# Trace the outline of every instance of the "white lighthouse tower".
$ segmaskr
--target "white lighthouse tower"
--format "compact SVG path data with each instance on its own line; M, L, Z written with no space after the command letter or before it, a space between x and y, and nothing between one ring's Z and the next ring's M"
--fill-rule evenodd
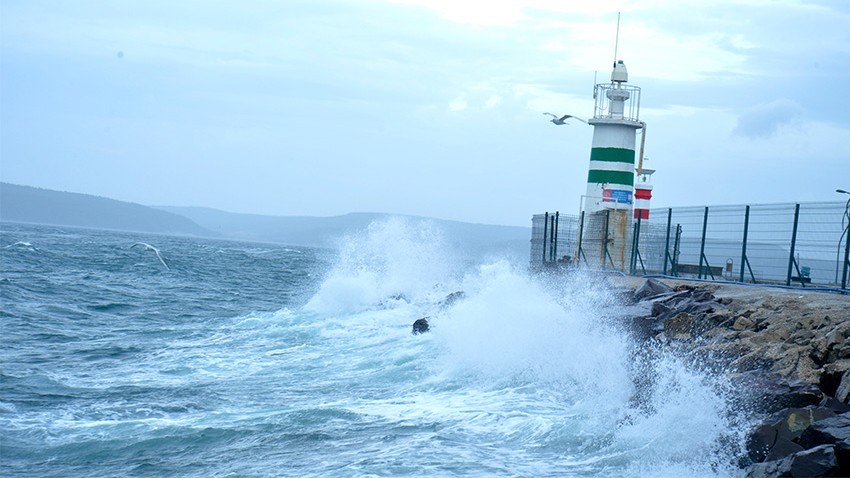
M583 199L582 250L585 259L591 267L625 270L630 252L635 188L636 136L637 130L646 128L639 118L640 88L628 84L628 73L622 59L614 62L610 83L595 84L594 93L595 104L593 117L587 122L594 127L586 193ZM642 189L641 200L646 195Z
M635 171L635 158L636 131L643 126L639 118L640 88L627 84L628 74L625 64L620 60L615 63L611 76L611 82L606 84L596 84L594 93L595 103L594 116L587 122L594 127L584 211L588 214L607 209L632 211Z

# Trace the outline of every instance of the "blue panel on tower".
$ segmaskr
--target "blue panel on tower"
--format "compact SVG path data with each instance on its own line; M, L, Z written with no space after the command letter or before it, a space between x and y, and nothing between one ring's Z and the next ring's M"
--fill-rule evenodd
M603 202L615 202L618 204L632 204L632 192L627 190L621 190L603 189Z

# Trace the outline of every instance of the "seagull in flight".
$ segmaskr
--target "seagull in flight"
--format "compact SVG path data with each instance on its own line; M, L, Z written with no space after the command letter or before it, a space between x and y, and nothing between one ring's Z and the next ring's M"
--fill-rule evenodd
M564 115L560 118L554 114L547 112L543 115L548 115L554 118L550 121L556 125L563 125L567 124L566 119L573 118L587 124L587 121L577 117L570 115Z
M143 246L146 251L150 251L154 252L159 260L167 270L170 270L159 250L155 247L149 244L141 242L137 242L130 247Z

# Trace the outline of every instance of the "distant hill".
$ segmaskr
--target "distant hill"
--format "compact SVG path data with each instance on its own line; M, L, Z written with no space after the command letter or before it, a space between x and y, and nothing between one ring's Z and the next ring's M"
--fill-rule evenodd
M63 192L0 182L0 221L71 226L168 234L189 235L318 247L336 247L341 237L367 229L371 223L397 215L377 213L354 213L330 217L290 216L273 216L231 213L208 208L190 207L152 207L84 194ZM431 222L441 231L449 245L470 256L494 254L526 261L529 253L530 227L486 225L411 216L399 216L410 220Z
M180 234L204 236L213 236L217 234L203 228L188 218L172 213L134 203L126 202L84 194L63 192L0 182L0 221L58 225L169 234Z
M213 209L192 207L171 207L159 206L162 210L185 216L205 228L234 239L265 241L307 246L334 247L337 239L347 234L364 230L374 221L392 217L402 217L412 220L432 221L445 235L450 244L468 252L473 252L477 255L493 253L524 259L528 257L531 234L530 228L510 226L486 225L411 216L403 216L378 213L352 213L340 216L324 217L296 216L271 216L231 213Z

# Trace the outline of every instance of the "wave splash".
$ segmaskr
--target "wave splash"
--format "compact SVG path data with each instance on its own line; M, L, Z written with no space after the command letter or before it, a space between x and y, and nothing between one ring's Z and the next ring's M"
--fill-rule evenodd
M652 350L632 340L624 328L604 278L578 274L556 278L530 275L524 268L501 259L462 270L462 262L448 250L439 230L429 223L397 219L373 224L364 235L347 238L336 263L314 297L303 307L305 312L339 319L338 327L351 327L356 337L337 329L333 337L349 342L348 351L355 354L361 343L374 359L369 366L382 369L383 393L367 394L354 401L341 401L347 410L395 424L404 423L424 427L432 440L451 440L464 457L495 460L493 473L512 472L543 475L722 476L739 474L731 457L740 451L741 434L733 431L736 418L733 395L718 377L694 367L670 351ZM423 441L417 444L416 456L445 459L446 450ZM432 332L419 336L409 335L413 320L428 315ZM446 295L463 290L463 299L447 304Z

